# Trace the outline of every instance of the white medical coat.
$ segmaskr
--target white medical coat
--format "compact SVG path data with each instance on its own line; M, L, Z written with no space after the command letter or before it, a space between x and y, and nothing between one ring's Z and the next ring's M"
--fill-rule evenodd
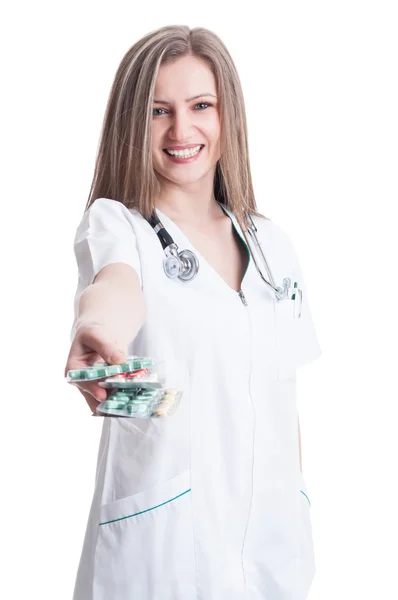
M309 498L300 468L296 394L296 368L317 358L321 353L309 308L306 290L296 253L286 233L269 219L253 217L262 246L278 286L286 276L299 283L304 293L301 319L294 319L293 302L277 300L258 274L251 256L242 284L247 306L191 244L180 228L160 210L158 215L180 249L186 248L196 252L200 265L197 277L189 283L167 278L163 270L164 253L156 233L139 212L113 200L100 198L88 209L77 229L74 246L79 272L71 339L74 334L79 296L105 265L117 262L130 264L138 273L147 305L147 321L128 348L129 354L152 357L166 366L166 386L184 390L176 414L164 419L104 418L97 463L95 488L75 585L74 600L305 600L315 572ZM243 235L234 214L226 210L239 234Z

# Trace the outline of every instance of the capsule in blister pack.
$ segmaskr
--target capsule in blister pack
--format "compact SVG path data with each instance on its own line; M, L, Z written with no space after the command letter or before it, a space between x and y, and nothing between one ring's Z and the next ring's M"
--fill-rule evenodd
M174 389L162 389L152 390L146 389L141 391L127 392L117 392L109 396L107 400L99 404L96 409L96 413L103 416L111 416L140 418L163 417L170 416L174 413L178 406L182 395L181 391Z
M172 415L176 410L179 404L182 394L182 392L176 389L166 389L163 396L154 408L151 417L167 417Z
M106 416L110 415L115 416L137 416L143 418L149 418L155 405L163 392L158 390L151 390L151 393L143 395L138 390L131 392L117 392L110 395L107 400L97 406L96 412Z
M149 367L152 367L154 363L152 359L148 357L140 357L133 355L132 356L128 356L126 362L121 364L110 365L107 363L97 363L84 369L79 369L69 370L66 377L68 382L76 382L96 380L120 374L127 374L142 370Z
M108 378L104 381L99 383L98 385L106 389L119 389L129 391L140 389L153 389L162 387L163 377L161 381L158 373L151 368L143 368L143 369L130 373L116 375Z

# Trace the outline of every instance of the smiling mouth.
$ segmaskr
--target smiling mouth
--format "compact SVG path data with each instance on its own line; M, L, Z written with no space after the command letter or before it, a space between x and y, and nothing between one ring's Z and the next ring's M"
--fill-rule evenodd
M192 152L193 148L198 147L199 147L199 150L194 154L192 155L194 156L200 152L204 147L204 144L199 144L196 146L192 146L192 147L185 150L187 152ZM165 149L164 147L163 152L165 153L169 156L172 156L178 158L184 158L184 154L180 155L176 154L171 154L166 147ZM173 152L184 152L184 150L177 150ZM191 156L189 155L189 153L187 157Z

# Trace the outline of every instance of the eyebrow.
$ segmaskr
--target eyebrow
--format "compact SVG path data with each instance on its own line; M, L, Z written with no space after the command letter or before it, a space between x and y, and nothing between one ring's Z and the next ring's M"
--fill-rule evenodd
M206 96L211 96L215 98L217 98L218 97L211 93L202 93L189 98L184 101L187 102ZM160 103L170 105L171 103L164 100L155 99L153 102L156 103Z

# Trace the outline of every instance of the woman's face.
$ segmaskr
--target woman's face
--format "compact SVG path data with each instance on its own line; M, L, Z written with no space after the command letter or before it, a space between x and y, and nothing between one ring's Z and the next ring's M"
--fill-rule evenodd
M185 56L170 64L160 66L155 88L152 123L152 154L154 170L163 178L178 185L193 183L209 175L214 176L216 164L220 157L220 124L215 77L205 62L193 56ZM195 150L201 146L199 153L192 157L173 158L166 153L166 148L171 149L176 146L189 147Z

